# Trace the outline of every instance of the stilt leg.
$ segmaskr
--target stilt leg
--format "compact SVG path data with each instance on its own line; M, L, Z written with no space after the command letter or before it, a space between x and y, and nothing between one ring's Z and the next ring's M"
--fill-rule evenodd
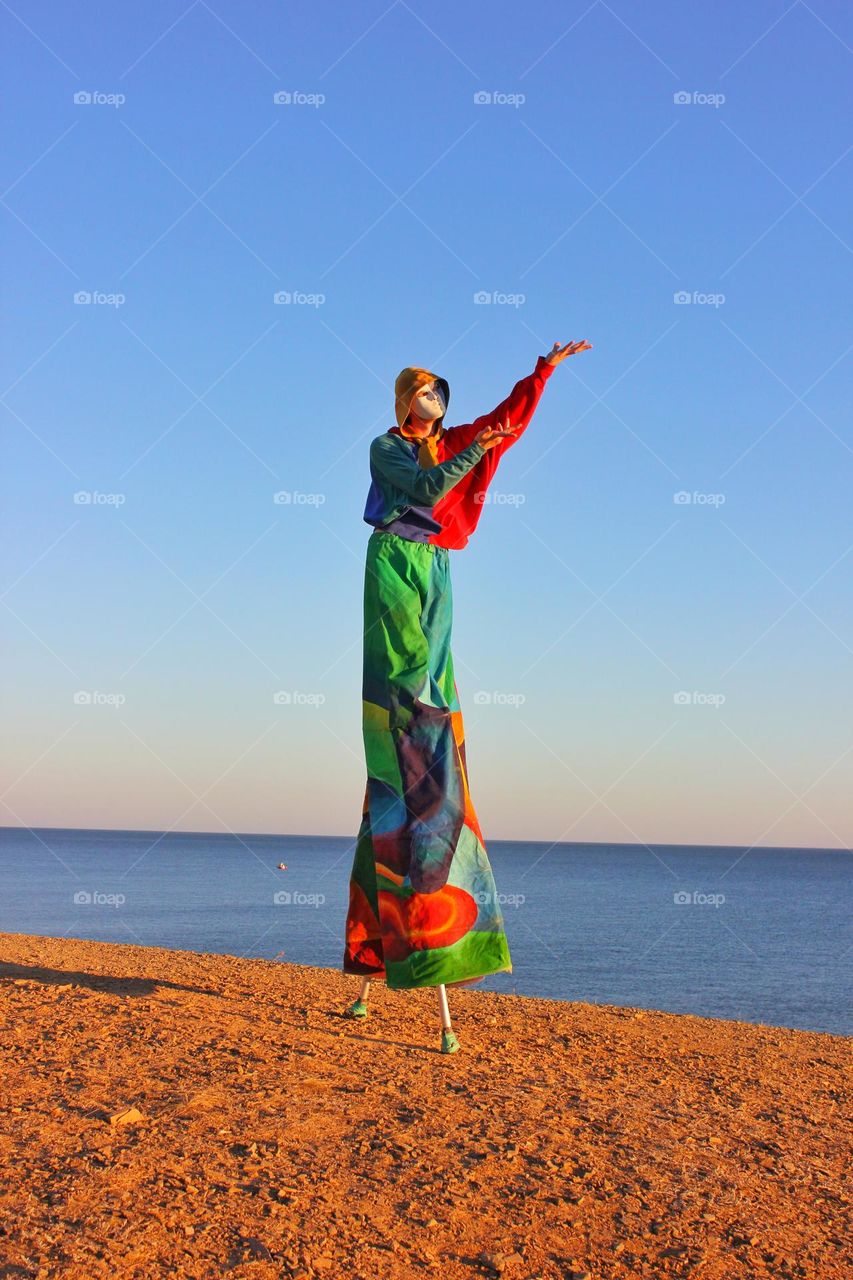
M438 985L438 997L442 1028L441 1053L453 1053L459 1050L459 1043L452 1029L448 1002L445 985Z
M441 984L437 988L441 1021L443 1030L451 1030L451 1020L445 984Z

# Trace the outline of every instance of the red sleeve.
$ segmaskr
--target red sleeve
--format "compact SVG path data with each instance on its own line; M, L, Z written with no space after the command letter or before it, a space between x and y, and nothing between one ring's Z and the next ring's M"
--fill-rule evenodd
M492 411L479 417L472 423L448 429L443 438L448 457L454 455L473 441L478 432L488 426L496 426L509 416L511 427L515 428L515 436L505 438L488 450L487 456L494 465L506 450L513 445L526 429L537 406L546 382L556 366L550 364L544 356L539 356L533 372L516 383L509 395Z

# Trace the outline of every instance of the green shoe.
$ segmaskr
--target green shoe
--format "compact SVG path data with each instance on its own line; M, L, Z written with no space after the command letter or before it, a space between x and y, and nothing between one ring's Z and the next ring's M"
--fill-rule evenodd
M350 1018L366 1018L368 1014L368 1010L367 1003L359 998L349 1007L345 1011L344 1016Z
M449 1029L442 1029L441 1046L441 1054L449 1054L457 1052L460 1047L459 1042L453 1030Z

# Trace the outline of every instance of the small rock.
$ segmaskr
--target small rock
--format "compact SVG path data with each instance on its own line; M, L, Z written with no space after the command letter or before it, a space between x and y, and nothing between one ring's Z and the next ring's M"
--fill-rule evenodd
M131 1107L110 1115L110 1125L114 1127L131 1123L137 1123L145 1119L142 1113L135 1107Z

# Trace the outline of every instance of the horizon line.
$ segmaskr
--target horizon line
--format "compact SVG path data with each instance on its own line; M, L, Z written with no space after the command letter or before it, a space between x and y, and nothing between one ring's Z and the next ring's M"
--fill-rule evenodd
M813 852L853 853L853 848L842 846L801 846L749 844L712 844L699 842L623 841L603 840L569 841L538 839L493 837L486 843L536 844L559 846L599 846L629 848L690 848L794 851ZM0 825L0 832L38 832L45 831L60 832L67 831L154 835L221 836L240 839L316 839L355 840L355 836L335 834L263 832L239 832L228 830L190 830L147 828L117 828L46 826L33 826L23 824L15 826Z

